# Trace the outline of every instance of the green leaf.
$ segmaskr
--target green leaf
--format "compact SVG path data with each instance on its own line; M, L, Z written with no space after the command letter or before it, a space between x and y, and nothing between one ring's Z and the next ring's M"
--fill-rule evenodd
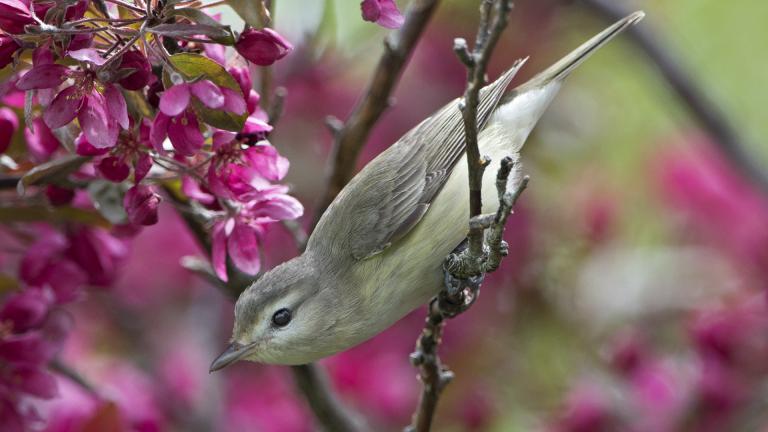
M200 35L206 36L211 40L227 45L234 45L234 37L229 29L216 23L215 25L199 24L177 23L167 23L147 28L147 32L158 34L164 36L182 39L189 38L193 38Z
M179 73L188 81L193 81L201 79L207 79L220 86L228 88L233 90L242 96L242 92L236 80L219 64L199 54L187 53L179 53L170 57L170 62ZM248 114L237 115L220 109L211 109L204 106L199 101L195 100L192 106L204 122L217 128L237 132L241 131ZM170 81L166 79L166 84Z
M183 8L173 10L172 14L183 17L197 24L217 29L218 34L205 34L210 38L222 44L231 46L236 42L230 26L221 24L204 12L198 9L190 8Z
M54 183L65 180L68 175L75 171L90 158L73 155L69 155L37 166L26 173L20 180L17 185L17 190L20 196L24 195L28 186Z
M13 207L0 207L0 223L27 222L35 222L39 221L54 222L75 222L107 228L111 226L110 222L97 212L90 210L66 206L60 207L50 207L42 205L31 205L33 206Z

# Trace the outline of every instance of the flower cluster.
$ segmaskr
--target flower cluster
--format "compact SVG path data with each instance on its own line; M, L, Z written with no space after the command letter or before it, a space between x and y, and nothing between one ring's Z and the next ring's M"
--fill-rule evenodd
M155 11L120 1L103 10L85 0L45 10L18 0L0 0L3 65L13 63L20 72L13 76L7 95L23 95L28 151L26 155L31 162L57 162L67 151L83 157L81 165L66 178L46 179L48 200L55 205L70 205L78 182L100 179L130 186L116 188L122 196L123 213L106 217L111 221L138 227L157 223L160 198L155 185L182 178L189 198L214 211L214 259L217 275L226 280L226 253L222 250L223 241L234 264L251 275L259 270L258 243L267 223L299 217L303 210L298 201L286 194L287 188L274 183L283 179L289 165L266 140L272 128L252 84L248 62L265 67L286 56L294 47L273 29L246 29L236 38L231 30L200 10L158 5ZM8 107L0 111L0 126L10 137L20 124L15 112ZM241 57L226 58L225 46L230 44ZM58 130L66 130L75 139L64 143ZM23 68L28 54L32 67ZM0 143L5 151L11 142Z
M250 76L256 66L269 66L292 52L293 46L273 28L246 28L238 34L199 7L183 2L110 1L34 2L27 0L0 0L0 66L6 73L0 87L0 148L4 166L19 178L19 189L33 206L20 216L35 221L41 211L54 223L7 230L22 252L10 256L19 262L19 288L0 298L0 424L22 431L41 421L27 397L50 398L56 395L56 383L46 369L61 345L67 322L61 305L80 299L84 286L108 286L115 281L119 266L127 252L128 238L160 220L161 188L211 227L212 258L217 276L227 280L227 259L245 273L256 274L260 269L260 244L269 224L302 216L303 207L281 183L290 165L267 140L273 128Z
M0 307L0 404L4 407L0 412L0 423L13 426L7 430L25 430L24 426L39 423L41 418L30 398L48 399L57 395L57 382L47 370L49 364L60 349L71 325L71 317L60 307L81 297L83 285L108 285L116 276L117 264L126 256L126 243L101 229L86 227L75 229L65 235L47 226L42 225L29 232L39 239L27 247L19 262L18 278L23 288L7 296Z

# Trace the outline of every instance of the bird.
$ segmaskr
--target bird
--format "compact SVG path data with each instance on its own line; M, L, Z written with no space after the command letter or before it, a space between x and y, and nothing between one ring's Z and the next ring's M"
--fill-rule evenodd
M241 293L235 305L235 321L230 345L211 363L210 372L217 371L239 360L271 364L294 365L306 364L348 349L371 338L435 296L443 287L443 260L466 238L469 217L468 184L464 129L458 97L413 128L370 162L348 183L324 212L301 255L283 263L266 272ZM508 86L527 59L518 60L494 82L480 90L477 114L478 143L481 154L490 156L489 169L495 172L504 156L519 162L519 152L532 130L571 72L610 40L645 16L639 10L616 22L525 83L508 91ZM495 212L499 205L493 176L485 175L482 189L483 214ZM508 190L514 190L522 180L520 164L516 162L507 184Z

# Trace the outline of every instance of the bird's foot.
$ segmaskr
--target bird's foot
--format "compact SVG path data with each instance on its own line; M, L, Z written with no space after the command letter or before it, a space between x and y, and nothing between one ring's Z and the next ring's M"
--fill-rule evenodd
M445 317L452 318L466 311L478 298L481 286L484 279L484 274L473 276L466 278L457 278L446 270L444 273L444 280L445 286L438 296L439 306Z

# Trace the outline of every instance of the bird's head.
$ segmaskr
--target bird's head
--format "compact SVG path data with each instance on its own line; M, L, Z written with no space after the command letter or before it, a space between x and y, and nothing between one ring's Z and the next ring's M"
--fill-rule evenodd
M282 264L266 273L244 291L236 302L234 327L230 345L211 365L210 372L221 369L239 360L247 360L273 364L304 364L321 357L326 338L332 333L335 320L332 310L333 292L323 287L308 260L302 256Z

